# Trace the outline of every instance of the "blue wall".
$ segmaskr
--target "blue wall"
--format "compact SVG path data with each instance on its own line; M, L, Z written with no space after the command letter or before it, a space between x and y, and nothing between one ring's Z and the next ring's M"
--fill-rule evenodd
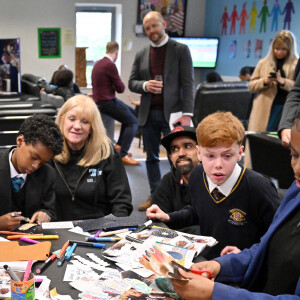
M271 14L275 2L278 2L282 13L289 0L268 0L266 3L270 16L266 16L266 32L263 26L260 33L260 29L262 19L259 15L264 5L264 0L251 1L245 0L208 0L206 5L205 36L212 37L219 37L220 41L219 56L216 71L223 75L238 76L240 68L246 65L255 66L259 60L259 53L263 58L267 53L269 48L270 42L277 32L284 29L284 21L287 13L278 15L278 31L275 30L275 21L271 31L274 14ZM249 18L245 22L245 33L239 33L240 30L241 20L236 20L235 32L230 34L231 26L231 21L227 21L227 34L222 33L222 24L221 20L224 12L224 7L227 6L228 17L230 17L234 9L235 4L237 13L240 18L244 3ZM300 0L289 1L293 4L295 13L291 12L291 16L290 29L298 40L298 51L300 50L299 46L300 38ZM253 7L254 1L257 12L255 28L255 32L253 34L253 25L250 33L250 12ZM262 50L255 51L255 45L261 43L255 40L262 40ZM243 45L248 44L248 40L251 44L250 51ZM202 72L202 80L204 79L208 69ZM236 40L236 54L234 55L235 42ZM286 22L286 29L288 29L288 22Z

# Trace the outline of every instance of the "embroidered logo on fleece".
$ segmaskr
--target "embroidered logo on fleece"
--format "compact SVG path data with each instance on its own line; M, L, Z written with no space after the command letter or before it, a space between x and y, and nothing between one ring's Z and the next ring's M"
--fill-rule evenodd
M246 223L247 223L246 217L244 216L248 215L243 211L239 209L232 209L229 211L231 215L228 221L228 222L234 225L238 226L242 226Z
M87 180L87 184L88 183L96 182L96 178L97 176L101 176L102 174L102 170L91 168L87 171L90 173L90 177L91 177L93 178L88 178Z

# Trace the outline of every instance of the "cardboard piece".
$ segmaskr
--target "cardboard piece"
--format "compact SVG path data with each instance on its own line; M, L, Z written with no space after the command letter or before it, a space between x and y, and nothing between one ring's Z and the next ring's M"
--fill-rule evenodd
M0 242L0 260L1 262L14 261L22 261L26 260L27 261L30 259L44 261L48 258L50 251L51 246L51 242L49 241L42 242L38 244L37 244L22 246L19 245L18 241L14 241L12 242Z

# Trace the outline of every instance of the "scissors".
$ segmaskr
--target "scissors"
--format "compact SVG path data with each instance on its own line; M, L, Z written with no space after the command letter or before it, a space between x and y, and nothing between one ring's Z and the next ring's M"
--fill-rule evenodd
M172 264L182 269L187 272L191 272L195 274L202 275L204 273L208 273L208 278L211 278L212 277L212 273L210 271L206 270L197 270L185 268L185 267L173 260L172 259L171 264Z

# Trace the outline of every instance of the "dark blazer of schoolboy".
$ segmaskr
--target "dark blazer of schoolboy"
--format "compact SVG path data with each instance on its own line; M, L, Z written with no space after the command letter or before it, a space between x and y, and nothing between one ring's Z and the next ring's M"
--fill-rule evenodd
M23 205L23 207L17 209L13 204L14 200L11 185L11 178L9 160L9 153L15 147L8 149L0 149L0 216L16 210L21 211L23 216L31 218L34 213L38 211L42 211L48 214L52 221L56 219L55 208L55 194L54 190L55 176L55 172L53 168L47 164L43 165L33 173L27 175L25 183L21 190L25 189L25 195Z

